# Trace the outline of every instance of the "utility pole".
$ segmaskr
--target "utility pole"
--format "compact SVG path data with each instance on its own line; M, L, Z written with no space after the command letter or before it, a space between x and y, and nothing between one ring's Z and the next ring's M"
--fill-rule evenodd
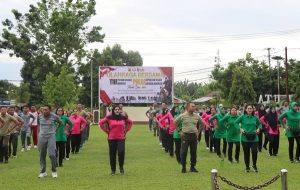
M285 47L285 59L286 73L286 101L289 102L289 98L288 83L288 66L287 51L287 47Z
M268 56L269 70L269 77L271 83L271 57L270 52L271 48L267 48L268 52Z
M215 63L217 63L219 65L221 61L220 58L220 52L218 48L217 52L217 56L215 56Z
M278 97L277 102L280 102L280 61L284 59L285 58L283 58L280 56L275 56L271 58L277 61L277 78L278 92Z

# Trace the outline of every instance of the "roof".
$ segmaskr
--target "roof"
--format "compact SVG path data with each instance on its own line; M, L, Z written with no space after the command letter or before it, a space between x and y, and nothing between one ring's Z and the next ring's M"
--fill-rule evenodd
M201 103L209 101L214 98L212 97L202 97L200 98L199 98L195 100L194 100L191 102L197 103Z

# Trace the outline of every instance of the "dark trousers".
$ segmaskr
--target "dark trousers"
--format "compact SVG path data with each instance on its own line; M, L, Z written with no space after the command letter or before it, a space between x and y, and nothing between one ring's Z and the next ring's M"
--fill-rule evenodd
M178 163L181 163L180 153L181 145L181 139L179 138L174 138L175 146L175 151L176 159Z
M276 155L278 154L279 146L279 136L280 138L279 134L277 135L269 134L269 154L272 155Z
M66 142L62 141L57 141L56 144L56 157L58 160L59 167L60 166L62 166L63 160L65 156L65 152Z
M86 127L87 128L86 131L85 140L88 141L90 132L90 128L92 124L93 123L88 123Z
M294 138L296 141L297 145L295 158L298 159L299 159L300 153L300 138L299 136L297 137L290 137L288 138L289 146L289 157L292 162L294 159L293 153L294 147Z
M256 142L242 142L243 149L244 153L244 161L247 169L248 167L249 169L250 161L250 151L251 149L252 157L253 166L256 166L257 161L258 147L258 143Z
M208 149L210 142L210 130L205 130L205 140L206 146Z
M168 152L167 141L167 137L168 135L167 131L161 128L160 128L162 143L162 147L165 148L165 151Z
M71 144L72 150L71 148L72 153L78 153L80 148L81 138L81 134L71 134Z
M261 151L262 149L262 140L263 142L262 138L263 140L262 131L260 131L258 135L258 140L259 138L258 145L258 150Z
M111 169L112 171L116 171L116 157L118 153L118 157L119 165L120 169L123 169L124 162L125 156L125 139L121 140L108 140L109 148L110 163Z
M232 155L233 145L234 144L236 145L235 158L236 161L239 161L240 147L240 142L228 142L228 159L229 161L233 161Z
M196 134L192 133L191 134L187 133L184 133L184 136L182 137L181 148L181 163L184 168L186 165L186 160L188 149L189 147L190 149L190 157L191 167L194 167L196 165L197 159L196 161L197 153L197 138Z
M13 133L10 135L9 144L9 158L12 154L12 156L16 156L17 154L18 138L19 134L17 133Z
M215 147L214 145L217 155L220 156L221 156L221 139L219 138L214 138L214 143ZM222 152L226 157L227 143L227 142L225 138L223 138L223 147Z
M199 143L200 143L202 135L202 129L199 133L197 140Z
M173 134L168 134L167 141L167 147L169 148L167 148L171 157L172 156L174 155L174 145Z
M152 131L153 122L154 122L152 118L150 119L149 120L149 124L148 122L149 126L149 130Z
M214 136L213 138L214 134L214 131L210 129L209 133L210 137L210 145L209 143L210 152L212 152L214 147L215 147L214 142Z
M10 136L9 135L7 136L0 136L0 162L3 162L3 157L6 160L8 160L8 148Z
M266 148L269 142L269 133L267 129L264 129L263 132L264 136L264 140L263 147L265 147Z
M69 156L71 148L71 135L69 135L67 136L66 149L66 158L69 158Z
M26 131L22 131L20 132L21 134L21 144L22 148L25 148L25 142L27 138L27 146L30 146L31 144L31 138L27 132Z
M154 136L159 136L159 127L156 122L153 121L152 123L153 133L154 131Z

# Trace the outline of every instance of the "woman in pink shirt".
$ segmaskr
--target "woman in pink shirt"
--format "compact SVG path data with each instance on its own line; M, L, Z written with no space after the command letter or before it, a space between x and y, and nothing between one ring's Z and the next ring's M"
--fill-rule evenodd
M71 152L77 154L78 154L80 148L81 138L81 134L84 129L86 126L87 122L81 115L77 114L77 111L74 111L69 119L72 121L73 125L71 132Z
M109 152L110 157L111 175L115 175L116 171L116 155L118 151L118 156L120 171L121 174L124 174L124 168L123 168L125 156L125 142L126 134L131 128L133 124L132 120L128 119L128 115L121 115L120 112L121 110L119 106L113 106L112 110L112 114L107 116L100 121L99 124L101 128L104 132L108 134L108 138Z
M269 111L267 114L260 118L260 120L262 123L266 128L267 131L268 129L269 139L269 155L272 156L277 156L279 147L279 128L278 115L275 107L270 107Z
M170 156L173 157L174 155L174 143L173 136L175 128L174 122L174 118L173 118L177 111L178 107L176 106L174 106L171 111L166 113L160 120L159 123L158 123L161 128L166 131L165 138L166 136L166 150L168 150Z

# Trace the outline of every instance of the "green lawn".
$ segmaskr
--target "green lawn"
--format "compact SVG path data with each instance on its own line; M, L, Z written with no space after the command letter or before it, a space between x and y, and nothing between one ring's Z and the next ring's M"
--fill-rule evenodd
M231 164L226 160L223 162L218 159L215 154L211 154L206 151L203 139L198 147L198 153L197 157L198 161L197 168L200 172L196 174L192 173L180 174L181 168L177 163L175 158L170 158L160 147L157 139L148 131L146 126L138 125L133 127L132 131L128 134L126 142L125 175L109 176L110 171L107 141L103 132L97 127L91 128L91 136L89 141L79 155L72 155L69 161L64 161L64 168L58 168L58 179L53 179L50 177L43 179L38 179L39 169L39 159L37 150L33 149L29 152L18 152L18 159L10 159L9 164L0 164L0 190L23 190L47 189L51 190L76 189L107 189L111 190L132 189L192 189L210 189L210 173L211 169L216 168L222 176L225 176L235 182L242 185L256 185L271 178L279 173L282 168L288 169L288 182L290 190L295 190L300 189L299 180L299 173L300 164L290 164L287 152L287 140L282 133L279 153L278 157L269 157L266 151L259 153L258 162L259 173L244 173L243 152L241 152L240 164ZM281 186L280 179L266 189L270 189L279 190ZM221 190L229 189L233 189L219 180ZM50 165L50 160L47 158L47 170L48 176L51 176Z

